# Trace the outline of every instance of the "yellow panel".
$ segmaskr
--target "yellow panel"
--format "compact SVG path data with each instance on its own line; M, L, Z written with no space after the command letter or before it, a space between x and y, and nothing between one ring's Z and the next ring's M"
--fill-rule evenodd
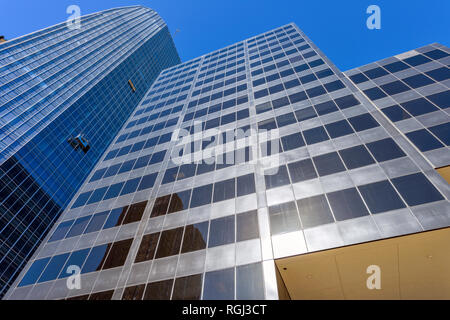
M277 260L276 264L285 286L292 300L323 299L450 299L450 252L448 248L450 241L450 228L437 230L361 244L286 258ZM378 266L381 271L381 290L367 288L367 279L372 275L367 273L367 268L373 265Z
M445 166L447 167L444 167L436 169L439 174L450 184L450 166Z

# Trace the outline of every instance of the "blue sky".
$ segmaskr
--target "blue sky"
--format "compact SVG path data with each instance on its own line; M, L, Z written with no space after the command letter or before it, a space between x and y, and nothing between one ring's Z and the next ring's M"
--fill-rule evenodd
M172 32L179 30L174 39L182 61L186 61L252 36L291 22L296 23L323 52L343 71L435 42L449 46L450 24L450 0L444 0L322 0L170 0L20 0L9 1L3 0L0 12L0 33L10 39L67 20L66 8L72 4L80 5L83 15L109 8L139 4L150 7L157 11L167 23ZM373 3L381 8L382 30L369 30L366 26L367 17L366 8Z

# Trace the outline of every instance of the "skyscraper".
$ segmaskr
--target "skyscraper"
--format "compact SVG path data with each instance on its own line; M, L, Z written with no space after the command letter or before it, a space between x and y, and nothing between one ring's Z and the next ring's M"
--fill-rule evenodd
M234 299L395 298L448 293L448 275L437 272L448 269L446 243L450 222L449 185L426 158L385 114L328 59L295 24L290 24L163 71L43 243L7 295L8 299ZM449 50L441 45L419 51L429 59L427 72L448 65ZM367 271L382 269L384 292L366 288ZM448 91L448 79L441 78L429 94ZM66 280L78 270L81 275L80 287L74 288ZM429 99L436 109L445 110L440 99ZM419 270L429 275L425 280L417 276ZM421 73L405 60L412 73ZM353 80L358 70L348 73Z
M86 178L161 71L180 62L175 46L165 23L153 10L139 6L107 10L81 17L79 28L63 23L0 44L0 268L0 296L3 295Z

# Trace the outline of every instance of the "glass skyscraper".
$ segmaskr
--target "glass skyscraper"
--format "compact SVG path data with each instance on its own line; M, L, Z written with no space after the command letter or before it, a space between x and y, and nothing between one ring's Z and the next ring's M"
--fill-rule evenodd
M107 10L81 17L79 28L63 23L0 44L0 297L4 294L87 177L162 70L181 63L167 26L157 13L150 9L138 6Z
M355 268L359 263L380 264L387 279L394 283L400 273L407 288L416 288L414 273L396 271L399 261L411 271L425 259L436 268L449 261L441 258L448 250L437 250L448 242L442 241L428 254L429 231L441 229L446 233L440 238L449 238L450 212L450 186L436 169L446 164L445 160L432 165L431 157L412 142L399 125L384 112L384 106L399 105L421 93L438 114L436 120L410 116L428 129L448 153L448 136L431 128L448 122L448 48L435 45L411 53L408 59L398 57L387 62L403 64L405 75L427 74L428 89L401 82L410 89L409 98L396 99L397 78L384 82L372 80L365 84L352 82L371 67L350 71L347 75L338 70L295 24L290 24L163 71L56 224L7 295L6 299L73 299L86 300L129 299L224 299L351 298L361 291L351 290L360 283L366 284L366 269ZM365 89L380 87L389 82L392 101L379 103ZM69 288L70 267L77 267L81 275L80 288ZM395 242L417 235L427 238L418 244L416 237L406 244ZM411 60L428 59L419 69ZM398 292L385 282L386 292ZM348 250L359 250L350 260ZM417 250L409 250L411 242ZM403 263L406 256L411 264Z

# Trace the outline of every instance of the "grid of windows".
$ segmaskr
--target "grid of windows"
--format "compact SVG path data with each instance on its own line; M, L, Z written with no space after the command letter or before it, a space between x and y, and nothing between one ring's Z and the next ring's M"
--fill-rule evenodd
M96 284L82 292L68 292L57 298L78 299L271 299L273 275L269 266L273 259L430 229L430 217L423 215L424 210L448 212L448 187L417 159L421 156L417 149L399 134L393 135L395 129L382 112L374 109L363 90L357 91L295 25L287 25L162 72L135 115L127 122L130 128L147 112L153 117L139 130L124 128L115 144L80 192L61 227L65 238L75 226L75 234L88 229L86 220L93 221L96 215L101 215L102 223L112 208L121 208L146 201L146 208L139 223L122 225L115 234L118 241L129 239L129 232L135 232L134 250L128 254L126 263L112 276L114 280L104 287L100 273ZM161 133L151 131L164 117L169 117L175 105L180 105L176 127L184 132L179 140L173 139L155 149L166 156L155 167L148 162L156 153L144 152L143 141L130 145L121 143L145 134L154 147L161 135L172 135L172 127L161 128ZM117 170L140 169L125 176L136 179L143 175L154 174L155 180L151 188L137 191L125 197L104 197L110 192L119 192L122 177L105 174L111 169ZM410 75L406 81L383 86L381 90L392 95L403 94L406 86L425 84L428 80ZM183 104L165 101L177 98L170 95L182 76L194 79ZM449 129L441 123L429 127L443 144ZM411 64L422 65L420 60L411 59L388 67L400 71ZM365 79L383 73L383 69L352 77ZM436 224L443 225L450 220L445 214L436 214ZM104 243L97 243L108 230L103 227L98 239L87 250ZM437 51L423 56L432 59L443 55ZM44 259L68 253L59 252L39 257ZM433 96L432 103L446 100L441 96ZM182 157L192 157L190 162L175 162ZM392 114L406 117L406 108L404 114L393 109ZM50 290L44 297L52 297L56 291ZM119 283L118 279L125 275L127 280ZM211 157L205 159L204 154L210 151Z

